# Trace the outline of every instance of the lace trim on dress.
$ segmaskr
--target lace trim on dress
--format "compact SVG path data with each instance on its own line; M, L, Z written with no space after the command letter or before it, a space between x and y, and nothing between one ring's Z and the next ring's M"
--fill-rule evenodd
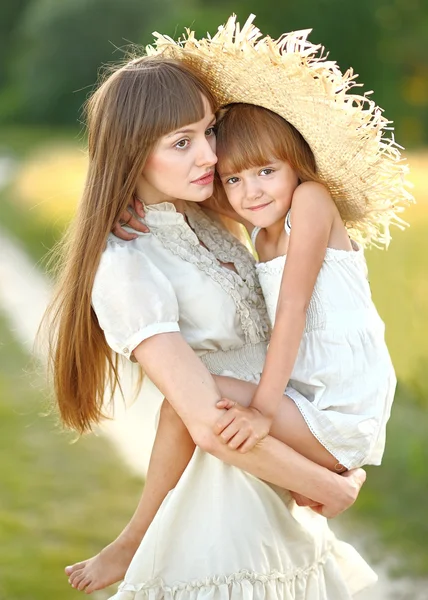
M253 344L267 339L269 328L267 313L262 293L254 268L254 260L244 246L237 241L232 235L222 229L207 217L199 207L192 207L188 205L185 210L194 231L184 222L180 223L162 223L159 227L154 224L150 224L151 231L162 244L166 248L184 260L195 265L212 279L217 282L234 301L240 320L246 343ZM235 265L237 272L231 270L221 266L219 262L226 263L230 262ZM202 241L206 248L198 242Z

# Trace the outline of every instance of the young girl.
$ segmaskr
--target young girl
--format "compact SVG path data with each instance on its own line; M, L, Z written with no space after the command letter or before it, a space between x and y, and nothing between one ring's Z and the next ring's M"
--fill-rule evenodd
M287 393L299 410L289 412L289 443L296 450L316 460L317 449L323 457L326 449L335 462L334 467L338 472L366 464L380 464L385 444L385 430L397 382L384 339L384 326L372 302L363 252L349 237L339 211L326 186L321 183L310 147L297 130L279 115L261 107L245 104L235 104L224 110L217 129L218 173L229 204L247 225L259 259L257 269L273 329L271 340L262 376L249 408L235 407L233 402L224 400L217 406L230 409L218 422L218 431L230 447L246 452L268 433L287 385L292 387Z

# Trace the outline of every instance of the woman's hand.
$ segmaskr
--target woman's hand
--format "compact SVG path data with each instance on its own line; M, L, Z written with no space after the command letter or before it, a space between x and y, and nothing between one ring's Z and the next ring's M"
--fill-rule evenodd
M238 450L243 453L247 452L268 435L272 424L272 419L265 416L257 409L251 406L247 407L242 406L236 402L226 399L221 399L215 406L220 409L228 409L217 422L214 428L214 432L219 435L223 443L227 444L230 449Z
M121 239L128 241L138 238L136 234L128 232L123 228L125 225L133 229L142 233L148 233L150 230L146 225L136 218L135 213L139 218L144 218L145 214L142 202L134 196L132 205L129 206L121 215L118 223L113 228L112 233Z
M304 507L308 507L314 510L319 513L320 511L323 507L323 505L307 497L302 495L295 492L290 492L291 495L295 501L298 506Z
M358 496L360 490L366 478L366 472L361 468L347 471L341 475L345 478L343 481L343 495L339 494L332 503L323 505L307 497L295 492L290 492L297 505L303 507L309 507L314 511L328 518L334 518L349 508L354 503Z
M360 490L366 479L366 472L360 468L347 471L341 475L337 476L341 478L341 484L339 487L339 493L335 494L331 502L327 504L322 505L319 509L315 507L310 507L315 511L328 518L334 518L352 506L358 497Z

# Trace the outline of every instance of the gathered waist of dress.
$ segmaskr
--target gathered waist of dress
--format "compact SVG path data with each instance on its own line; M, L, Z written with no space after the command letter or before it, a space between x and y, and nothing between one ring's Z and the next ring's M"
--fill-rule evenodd
M261 342L256 344L248 344L235 349L212 351L203 354L199 354L199 357L211 373L217 375L225 375L248 381L258 381L263 368L267 350L267 342Z

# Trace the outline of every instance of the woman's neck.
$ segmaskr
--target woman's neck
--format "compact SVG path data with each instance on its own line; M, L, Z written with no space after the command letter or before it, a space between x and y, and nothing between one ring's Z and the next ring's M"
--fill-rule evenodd
M137 193L137 198L146 206L151 206L159 204L166 202L173 204L175 208L178 213L185 214L185 201L180 199L165 198L161 198L155 199L154 198L150 199L141 195Z

